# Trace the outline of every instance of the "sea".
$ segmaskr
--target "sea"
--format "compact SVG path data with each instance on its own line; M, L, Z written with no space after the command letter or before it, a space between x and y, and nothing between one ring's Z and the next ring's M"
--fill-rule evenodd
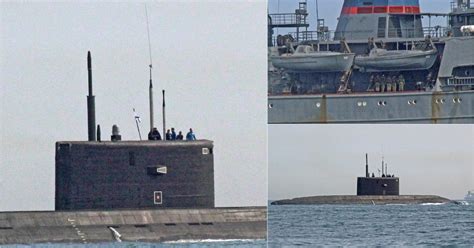
M409 246L426 247L440 246L455 247L474 247L474 203L460 202L464 205L457 205L452 203L440 204L400 205L270 205L268 212L268 247L313 247L317 246L362 247L375 246L384 247L388 246L403 247Z

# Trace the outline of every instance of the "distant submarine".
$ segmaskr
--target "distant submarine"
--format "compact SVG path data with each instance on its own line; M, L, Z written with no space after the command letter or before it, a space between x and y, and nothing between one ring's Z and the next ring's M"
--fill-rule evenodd
M435 203L443 203L452 202L449 199L434 195L399 195L399 178L392 175L387 175L386 163L384 172L384 162L382 159L382 175L379 177L375 177L373 173L371 178L369 174L368 159L368 154L366 154L366 170L365 177L357 177L357 195L338 195L316 196L303 197L273 201L270 205L292 205L331 204L369 204L374 205L397 204L412 204Z
M118 127L114 125L111 141L101 141L99 127L96 131L95 116L95 103L92 91L92 74L91 57L89 51L88 58L89 95L87 96L88 114L88 131L89 141L61 141L56 143L55 198L55 211L0 212L0 244L65 243L82 243L135 241L156 242L183 240L226 239L266 239L267 207L237 207L215 208L213 142L208 140L186 141L121 141ZM151 129L153 126L152 93L152 84L150 79L150 109Z

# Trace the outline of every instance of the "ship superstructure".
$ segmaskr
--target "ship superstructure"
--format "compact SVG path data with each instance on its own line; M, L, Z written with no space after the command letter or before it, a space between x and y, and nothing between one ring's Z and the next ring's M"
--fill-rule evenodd
M269 14L269 34L274 34L274 28L297 28L296 32L269 38L269 112L269 123L359 123L370 122L393 123L474 123L474 29L474 7L469 0L459 0L451 2L451 13L422 13L418 0L375 0L367 1L345 0L340 15L336 30L331 32L322 19L318 19L316 30L308 31L306 2L302 2L294 14ZM448 19L448 27L434 26L423 27L421 19L441 16ZM314 52L308 53L307 58L312 57L312 65L306 60L304 64L299 53L300 47L310 47ZM341 54L340 58L333 55L333 61L327 58L326 53ZM299 57L294 63L290 63L288 58Z

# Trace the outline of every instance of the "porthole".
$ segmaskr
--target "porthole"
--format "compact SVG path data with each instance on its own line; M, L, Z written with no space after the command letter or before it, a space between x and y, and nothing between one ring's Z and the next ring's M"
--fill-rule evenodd
M409 99L407 103L409 104L407 105L412 105L412 101L410 100Z
M367 102L363 101L365 102L362 102L362 104L364 107L367 106Z
M357 102L357 106L361 107L362 106L362 102Z
M268 107L269 109L273 108L273 104L270 103L269 105L268 103Z
M445 102L445 100L444 99L440 99L441 104L444 104Z
M317 102L316 105L317 108L320 108L321 104L320 102Z
M415 106L417 102L418 101L414 100L412 102Z
M382 102L380 101L376 104L379 106L383 105L382 104Z
M382 104L384 106L386 106L387 102L385 101L383 101Z

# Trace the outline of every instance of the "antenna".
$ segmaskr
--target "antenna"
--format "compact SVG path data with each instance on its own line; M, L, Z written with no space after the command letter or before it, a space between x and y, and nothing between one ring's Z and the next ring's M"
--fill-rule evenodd
M88 124L88 140L91 141L96 141L96 133L95 106L95 96L93 95L92 76L92 69L91 54L89 50L88 53L87 57L88 77L88 91L87 102Z
M369 177L368 160L368 155L366 152L366 177Z
M141 135L140 129L139 127L139 123L141 123L141 119L139 115L136 112L134 107L133 109L134 117L136 124L136 125L138 132L140 140L142 140Z
M154 127L154 119L153 100L153 92L152 73L152 62L151 43L150 37L149 22L146 3L145 5L146 20L147 26L148 43L149 49L149 60L150 58L149 71L150 76L149 83L149 100L150 120L150 131L151 133Z
M166 136L166 121L165 104L165 91L163 88L162 92L163 98L162 106L163 116L163 135Z
M316 21L318 27L319 24L319 13L318 8L319 10L318 4L318 0L315 0L316 6L316 15L317 23Z
M384 175L384 158L382 155L382 175Z

